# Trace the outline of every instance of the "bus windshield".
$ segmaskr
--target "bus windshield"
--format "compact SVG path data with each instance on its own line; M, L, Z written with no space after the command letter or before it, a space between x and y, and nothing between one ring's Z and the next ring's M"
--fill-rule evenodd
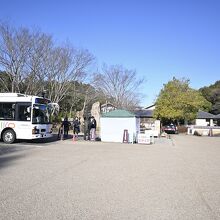
M47 105L43 104L34 104L33 107L33 116L32 123L35 124L46 124L50 123L50 119L48 110Z

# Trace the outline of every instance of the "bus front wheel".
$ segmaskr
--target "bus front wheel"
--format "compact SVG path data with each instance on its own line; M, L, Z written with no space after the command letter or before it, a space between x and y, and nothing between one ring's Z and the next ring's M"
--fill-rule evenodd
M14 131L10 129L6 130L5 130L2 137L4 142L7 144L12 144L15 140L16 136Z

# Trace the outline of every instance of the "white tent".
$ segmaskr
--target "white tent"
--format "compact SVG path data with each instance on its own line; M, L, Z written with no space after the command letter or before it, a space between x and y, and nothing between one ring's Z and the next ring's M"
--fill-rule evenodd
M129 143L133 143L138 135L136 134L140 132L140 118L135 116L136 115L132 113L125 110L116 110L109 112L102 115L100 119L100 132L101 140L104 142L123 142L124 129L128 131L128 141Z

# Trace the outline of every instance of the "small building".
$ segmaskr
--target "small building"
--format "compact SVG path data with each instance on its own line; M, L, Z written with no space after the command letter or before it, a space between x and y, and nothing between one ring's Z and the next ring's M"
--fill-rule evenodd
M102 104L100 107L101 109L101 113L106 113L117 109L113 104L109 103L104 103L106 104Z
M155 109L155 105L152 105L140 110L136 110L135 113L136 116L140 117L140 132L143 133L147 133L149 132L153 134L153 136L158 137L160 133L161 128L160 125L160 120L155 120L157 119L153 118L153 114Z
M104 142L123 142L123 138L124 132L126 129L128 133L128 141L129 143L133 143L136 139L137 135L140 131L140 117L137 117L135 114L125 110L118 109L102 114L100 120L100 132L101 140Z
M210 113L199 110L197 114L196 121L196 123L195 121L196 126L214 126L214 124L213 120L216 119L216 116Z
M205 136L209 135L210 136L219 136L220 134L220 115L214 115L210 113L206 112L199 110L201 111L198 111L195 123L195 125L192 125L188 127L188 129L187 133L190 134Z

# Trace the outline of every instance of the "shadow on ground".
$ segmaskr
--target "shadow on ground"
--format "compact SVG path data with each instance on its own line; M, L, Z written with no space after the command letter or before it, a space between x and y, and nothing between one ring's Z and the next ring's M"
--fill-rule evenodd
M15 163L15 161L20 159L21 158L25 156L21 154L19 155L0 155L0 169L1 169L10 165L14 163Z
M41 145L52 143L59 141L59 139L57 139L57 135L55 134L50 138L43 139L29 140L16 140L14 143L10 144L5 144L1 139L0 144L0 156L2 155L25 150L32 149L31 145L32 146ZM71 137L72 136L67 137L70 139Z

